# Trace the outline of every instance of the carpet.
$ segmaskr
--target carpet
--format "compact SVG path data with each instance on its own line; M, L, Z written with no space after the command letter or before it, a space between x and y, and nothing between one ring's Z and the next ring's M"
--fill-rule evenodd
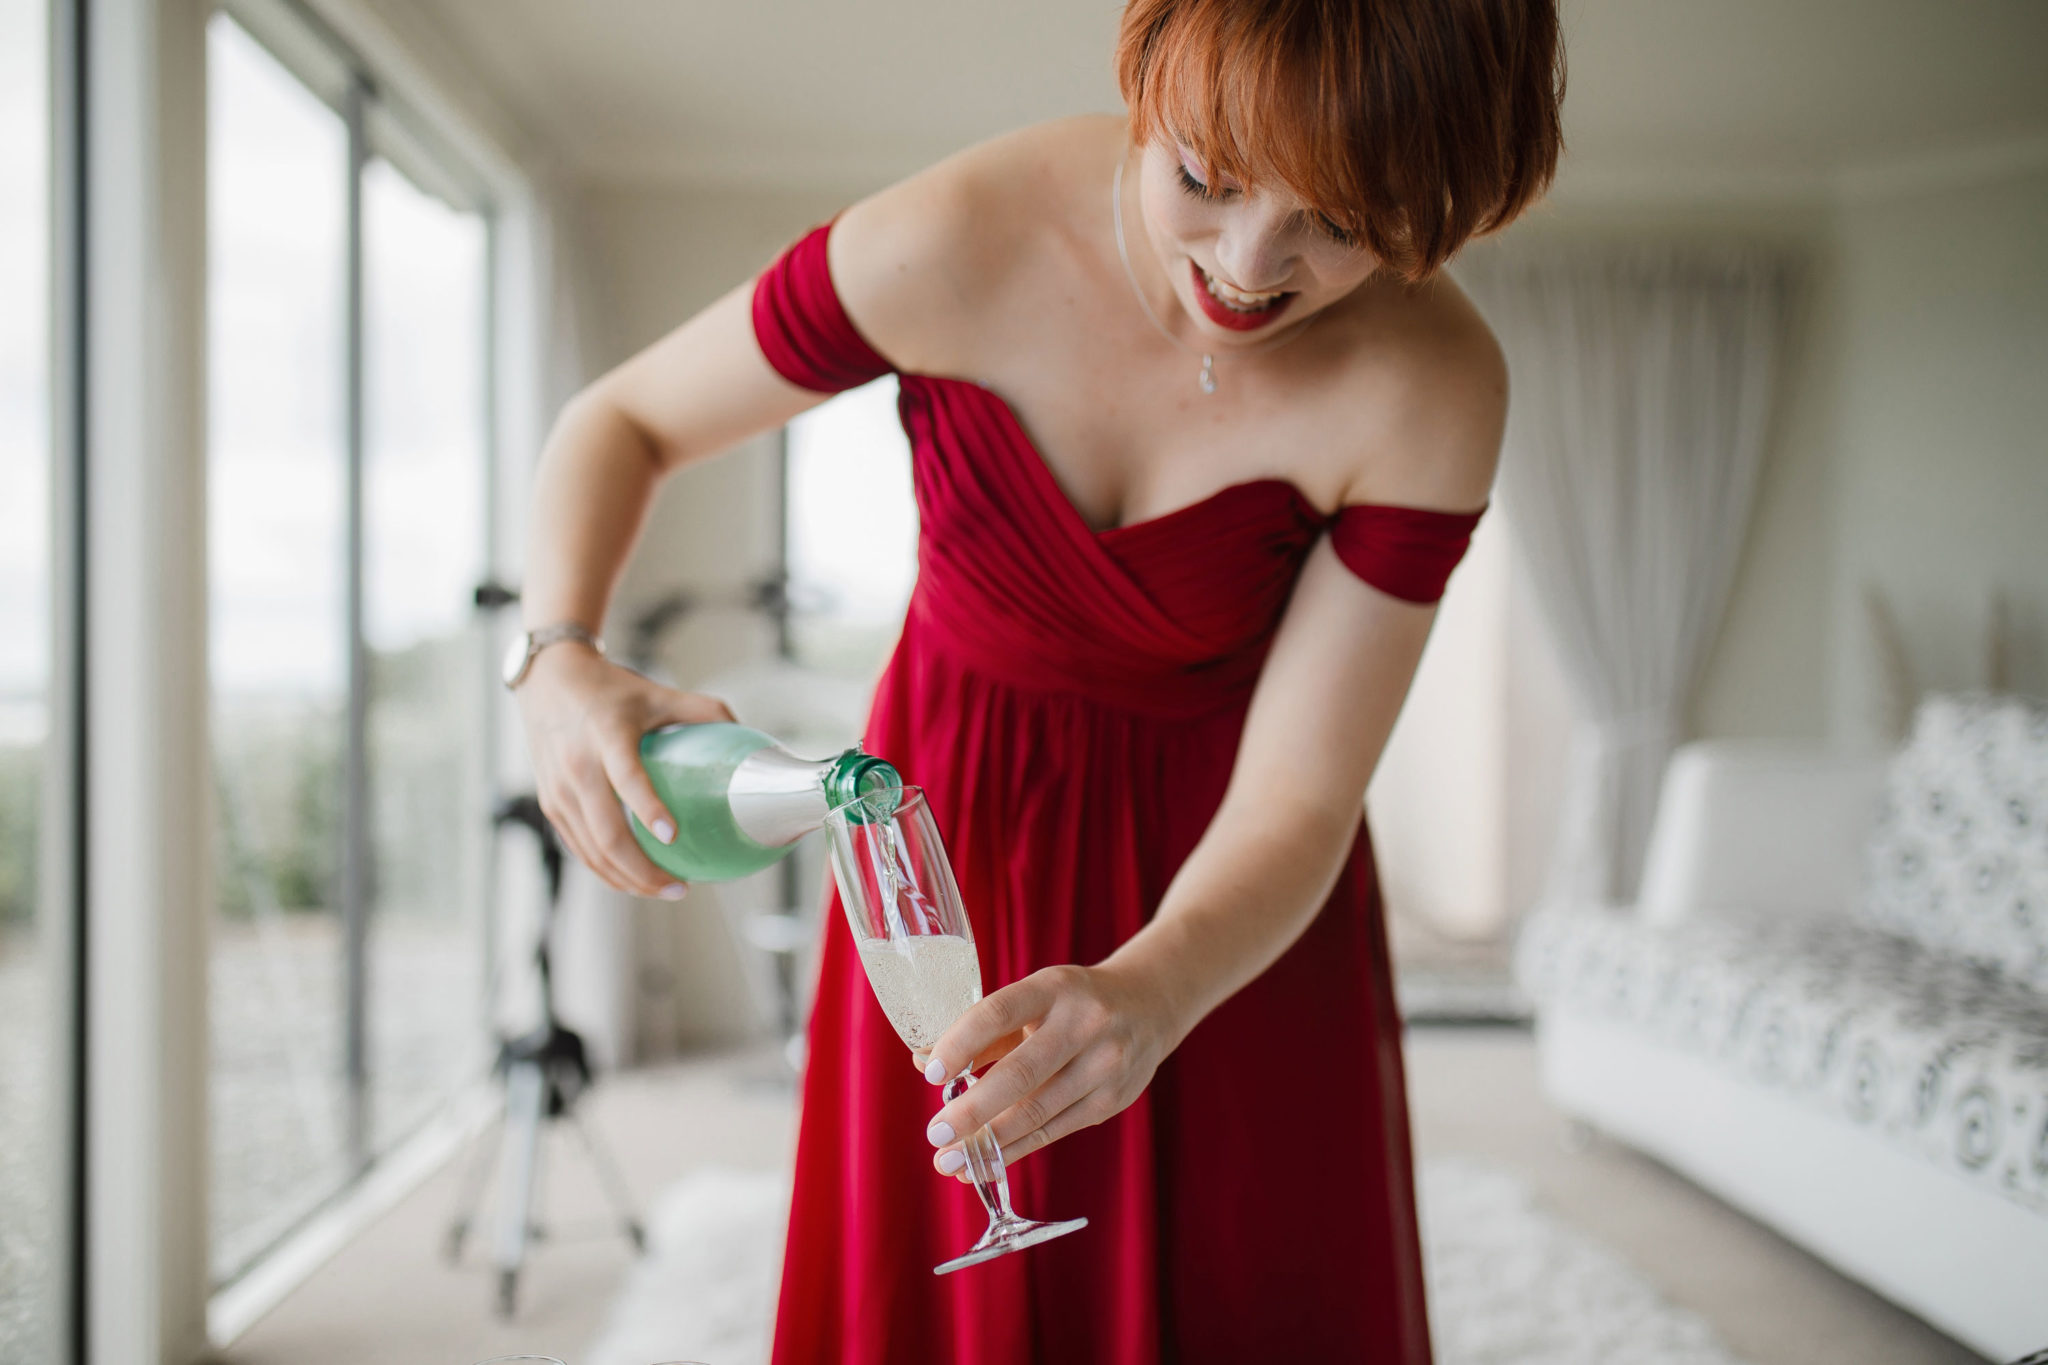
M1666 1302L1652 1285L1619 1257L1541 1208L1522 1182L1500 1168L1458 1157L1424 1162L1420 1182L1431 1315L1438 1365L1747 1365L1723 1347L1705 1321ZM775 1173L706 1170L668 1189L649 1210L649 1254L634 1266L585 1365L640 1365L683 1357L716 1365L763 1365L766 1355L787 1198L787 1178Z

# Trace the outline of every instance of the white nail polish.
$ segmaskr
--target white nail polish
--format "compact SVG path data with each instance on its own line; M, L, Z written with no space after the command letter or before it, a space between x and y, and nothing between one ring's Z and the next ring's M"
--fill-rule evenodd
M665 845L673 843L676 833L676 829L672 822L666 819L657 819L651 827L651 831L660 843Z
M943 1174L951 1175L957 1173L966 1163L965 1153L958 1149L953 1149L942 1153L938 1159L938 1167Z
M945 1064L939 1059L935 1057L928 1063L923 1073L926 1080L933 1085L943 1083L947 1078Z
M944 1146L953 1142L956 1136L953 1129L945 1122L935 1120L928 1128L927 1132L928 1138L934 1146Z
M658 894L660 898L669 901L679 901L685 898L689 892L686 883L675 882L662 887Z

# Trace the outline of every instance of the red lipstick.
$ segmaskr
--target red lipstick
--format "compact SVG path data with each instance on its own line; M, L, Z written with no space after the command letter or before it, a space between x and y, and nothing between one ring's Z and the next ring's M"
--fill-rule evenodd
M1210 293L1206 277L1200 267L1190 260L1191 279L1196 300L1210 320L1220 326L1235 331L1253 331L1269 325L1284 313L1295 296L1293 292L1284 293L1258 311L1240 311L1225 304Z

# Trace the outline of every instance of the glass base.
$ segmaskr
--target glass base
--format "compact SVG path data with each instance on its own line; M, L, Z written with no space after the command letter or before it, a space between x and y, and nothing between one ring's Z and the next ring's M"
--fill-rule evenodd
M1086 1227L1089 1223L1086 1218L1047 1223L1012 1217L992 1224L969 1252L935 1267L933 1274L943 1275L1031 1247Z

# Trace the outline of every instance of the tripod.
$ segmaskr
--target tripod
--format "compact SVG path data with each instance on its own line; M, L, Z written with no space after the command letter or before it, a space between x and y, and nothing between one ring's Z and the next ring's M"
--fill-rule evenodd
M559 907L564 861L560 842L532 794L507 799L494 814L494 828L516 823L532 831L538 843L546 877L547 896L535 954L542 1023L528 1034L501 1038L494 1069L505 1089L499 1132L499 1191L491 1237L492 1258L497 1271L496 1311L502 1319L512 1317L527 1244L546 1235L532 1219L540 1182L540 1143L545 1124L566 1124L591 1163L622 1231L639 1253L645 1251L645 1233L614 1159L575 1112L576 1102L593 1081L583 1039L556 1018L552 985L552 934ZM474 1224L492 1162L492 1143L482 1139L465 1177L444 1247L449 1260L458 1260Z

